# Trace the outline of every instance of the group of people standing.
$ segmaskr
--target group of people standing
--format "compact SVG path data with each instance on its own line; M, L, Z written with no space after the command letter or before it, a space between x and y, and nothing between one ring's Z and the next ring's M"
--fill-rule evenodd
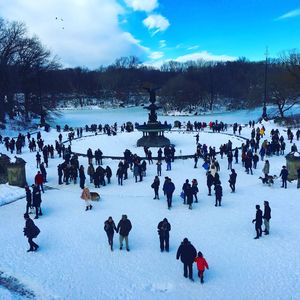
M252 223L255 223L256 237L253 239L258 239L262 236L262 232L266 233L265 234L265 235L269 235L270 231L270 225L271 213L271 209L268 201L264 201L264 212L260 209L260 205L256 205L256 215L254 219L253 218ZM262 228L262 225L264 219L265 230L263 232Z

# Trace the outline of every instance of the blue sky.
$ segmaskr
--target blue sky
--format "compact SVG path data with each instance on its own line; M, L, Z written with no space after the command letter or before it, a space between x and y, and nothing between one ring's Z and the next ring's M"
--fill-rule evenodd
M158 66L165 61L171 60L184 61L192 59L221 60L232 60L242 56L252 60L264 60L265 47L268 46L270 55L276 57L283 51L296 48L300 50L300 1L290 0L226 0L197 1L185 0L35 0L11 0L0 3L0 16L10 20L18 20L26 23L31 34L37 34L45 45L61 58L61 62L66 66L75 66L79 65L93 68L111 63L118 57L122 56L135 55L148 64Z

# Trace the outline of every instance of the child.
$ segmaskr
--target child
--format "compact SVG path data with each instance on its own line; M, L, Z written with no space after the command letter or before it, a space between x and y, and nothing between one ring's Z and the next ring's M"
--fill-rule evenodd
M197 262L198 275L202 284L204 283L204 274L205 268L208 269L209 269L209 267L205 259L204 257L203 259L203 255L199 250L198 255L195 259L196 264Z

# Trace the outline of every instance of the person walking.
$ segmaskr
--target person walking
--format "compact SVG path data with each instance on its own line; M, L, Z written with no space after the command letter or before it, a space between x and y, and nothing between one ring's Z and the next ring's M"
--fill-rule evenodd
M264 221L265 230L263 231L265 235L269 235L270 228L270 224L269 224L271 217L271 209L269 205L269 202L268 201L264 201L264 213L262 219L263 217Z
M41 189L44 194L44 189L43 185L44 179L43 181L43 176L40 171L38 171L35 177L35 183L40 189L41 187Z
M188 239L189 238L184 238L183 241L179 247L177 251L176 259L179 260L179 257L184 266L184 276L185 278L189 277L189 279L193 281L193 263L197 255L197 252L195 248Z
M285 188L286 190L287 186L287 182L288 176L289 174L287 169L286 166L283 166L279 176L280 177L282 178L282 184L281 188Z
M210 171L208 171L207 174L207 181L208 193L209 191L208 196L211 196L211 188L214 183L214 178Z
M28 215L29 210L32 206L32 194L30 189L28 185L25 186L26 198L26 212Z
M84 189L86 177L84 171L84 167L81 165L79 169L79 173L80 187L82 189Z
M261 229L262 223L262 212L260 208L260 205L256 205L256 215L255 219L252 220L252 223L255 223L256 237L253 239L260 239L258 238L262 236L262 227Z
M94 176L95 170L93 164L90 164L88 167L87 171L87 175L89 175L90 179L90 183L93 183Z
M198 272L198 276L200 279L201 284L205 283L204 282L204 273L205 269L209 269L209 268L208 264L201 251L199 251L197 257L196 256L195 261L197 265Z
M118 179L118 185L123 185L123 179L124 171L122 165L120 165L117 170L116 175Z
M162 163L161 160L158 160L156 164L157 166L157 175L160 176L161 176L162 167Z
M217 207L218 205L221 206L221 199L222 201L223 192L222 187L220 183L219 183L215 185L215 206Z
M111 216L104 222L104 229L106 233L108 238L108 242L110 246L111 250L112 252L113 250L113 243L114 231L118 232L117 231L117 229L113 220Z
M155 195L153 199L159 199L159 194L158 194L160 183L159 177L157 176L155 176L154 180L151 186L154 190Z
M90 210L92 209L92 205L90 204L91 196L90 192L88 188L89 187L84 187L82 191L81 198L82 199L85 201L86 209L84 210L88 211L86 210Z
M110 167L108 165L105 170L107 181L108 185L109 184L111 183L112 171Z
M264 177L266 180L270 171L270 165L269 160L265 160L265 163L263 168L262 171L264 173Z
M183 200L184 200L183 204L186 204L187 194L187 189L189 185L189 181L187 178L186 180L182 187L183 195Z
M40 166L41 160L41 154L40 156L39 152L37 152L36 157L37 168L41 167Z
M41 192L39 186L37 184L33 184L32 187L32 205L35 207L36 215L34 219L38 219L40 215L41 216L42 216L41 203L42 202L41 197Z
M124 214L118 224L117 229L117 233L119 233L120 250L124 249L123 248L123 240L125 239L126 246L126 250L129 252L130 251L129 247L128 236L132 228L132 225L130 221L127 217L128 216Z
M171 178L167 177L163 187L164 194L166 195L167 199L168 209L171 209L172 205L172 199L173 193L175 190L175 186L173 182L172 183Z
M235 186L236 182L237 174L235 171L235 169L233 169L232 168L231 173L229 176L229 184L232 191L233 194L235 191Z
M158 225L157 227L160 241L160 249L162 253L165 249L168 253L169 251L169 233L171 229L171 226L167 219L168 218L164 218Z
M193 179L192 182L192 191L193 195L195 198L195 203L198 203L197 193L199 192L198 183L196 179Z
M40 247L32 240L37 237L40 232L39 228L34 224L33 220L29 217L28 213L25 213L24 215L24 219L26 220L25 224L25 228L23 229L24 235L28 238L28 242L30 246L29 250L26 251L28 252L35 251Z
M192 209L193 197L193 191L190 183L188 183L186 190L186 201L187 201L186 203L190 206L187 208Z

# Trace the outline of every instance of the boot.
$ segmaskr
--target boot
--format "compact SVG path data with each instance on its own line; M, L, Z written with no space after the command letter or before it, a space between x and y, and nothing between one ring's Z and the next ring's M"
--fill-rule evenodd
M85 211L89 210L89 206L87 206L85 210Z
M269 235L269 231L265 230L265 234L264 232L265 235Z
M202 276L200 280L201 282L202 285L204 282L204 280Z
M92 209L92 205L89 205L89 209L91 210Z

